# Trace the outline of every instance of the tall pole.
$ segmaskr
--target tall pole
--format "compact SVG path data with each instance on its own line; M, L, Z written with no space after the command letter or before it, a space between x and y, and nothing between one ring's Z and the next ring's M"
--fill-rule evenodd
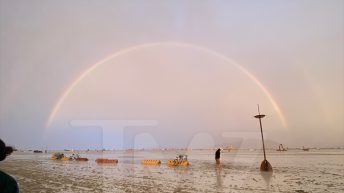
M265 117L265 115L261 115L260 112L259 105L257 105L258 107L258 117L260 125L261 134L263 149L264 156L264 160L266 160L265 146L263 134L262 125L261 119Z
M263 171L272 171L272 167L271 165L266 159L265 145L264 141L262 125L261 119L265 117L265 115L264 114L260 114L259 104L258 106L257 104L258 108L258 115L254 116L254 117L259 119L260 128L262 141L264 157L264 159L261 164L260 170Z

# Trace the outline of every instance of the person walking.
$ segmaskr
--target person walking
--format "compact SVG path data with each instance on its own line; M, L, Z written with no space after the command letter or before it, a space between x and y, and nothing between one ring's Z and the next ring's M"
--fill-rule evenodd
M220 158L221 150L219 147L215 153L215 156L216 164L220 164Z
M9 175L4 172L0 170L0 192L3 193L19 193L19 187L15 179ZM2 161L9 155L13 152L13 148L9 146L6 146L4 142L0 139L0 161Z

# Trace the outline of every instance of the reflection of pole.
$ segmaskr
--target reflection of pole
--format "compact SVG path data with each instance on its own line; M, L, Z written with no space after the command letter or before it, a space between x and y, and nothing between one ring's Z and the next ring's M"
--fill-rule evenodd
M265 161L266 159L265 147L263 134L262 127L261 119L265 117L265 115L261 114L260 115L259 104L258 107L258 115L257 115L254 117L259 119L261 134L263 147L264 159Z

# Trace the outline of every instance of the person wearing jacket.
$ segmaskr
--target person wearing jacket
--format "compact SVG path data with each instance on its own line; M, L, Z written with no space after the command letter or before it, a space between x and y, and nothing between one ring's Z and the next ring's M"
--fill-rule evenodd
M19 187L17 181L12 177L4 172L0 170L0 192L3 193L19 193ZM5 146L7 145L0 139L0 161L6 160L4 159L13 152L13 148L9 146Z

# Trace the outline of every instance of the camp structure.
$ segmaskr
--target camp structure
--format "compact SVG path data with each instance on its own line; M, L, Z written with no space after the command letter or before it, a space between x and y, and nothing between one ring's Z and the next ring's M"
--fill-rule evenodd
M167 160L167 165L170 166L189 166L189 162L187 158L187 155L181 154L175 157L177 158L173 160Z
M150 159L145 159L141 161L141 164L144 165L160 165L161 163L161 161L160 160Z
M110 159L102 158L98 158L94 161L98 164L117 164L118 162L118 160L116 159Z

